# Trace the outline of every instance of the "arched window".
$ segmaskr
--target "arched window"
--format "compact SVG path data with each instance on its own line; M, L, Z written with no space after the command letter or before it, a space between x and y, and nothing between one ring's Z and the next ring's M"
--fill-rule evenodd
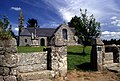
M62 30L63 38L67 40L68 39L67 36L67 30L65 29Z
M45 39L43 38L41 38L40 42L41 46L45 46Z
M25 44L27 41L27 39L25 39Z

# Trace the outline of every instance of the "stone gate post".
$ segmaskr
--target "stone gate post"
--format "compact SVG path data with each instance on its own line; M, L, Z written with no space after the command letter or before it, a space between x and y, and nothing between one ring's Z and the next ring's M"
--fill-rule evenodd
M55 40L53 42L55 43L51 46L49 47L52 49L51 56L51 69L55 72L55 76L65 77L67 73L67 44L65 39L63 38L58 37L60 36L55 36Z
M91 65L94 71L95 70L103 70L103 67L102 66L104 65L105 57L105 51L104 44L101 40L100 38L97 38L93 39L93 42L91 54Z

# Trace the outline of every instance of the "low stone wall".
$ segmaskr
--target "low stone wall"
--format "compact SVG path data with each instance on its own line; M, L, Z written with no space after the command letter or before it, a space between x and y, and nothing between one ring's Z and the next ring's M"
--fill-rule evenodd
M116 46L109 45L105 46L106 57L104 57L108 60L113 60L113 63L120 63L120 48L117 46ZM112 52L112 53L111 54L111 52Z
M27 72L25 73L30 72L39 71L43 70L47 70L47 52L35 52L31 53L16 53L18 59L17 64L17 71L20 73L24 73Z
M109 52L105 53L105 64L112 63L113 63L113 52Z
M45 81L46 77L51 80L51 78L59 77L60 76L65 77L67 73L67 47L65 45L55 46L50 46L45 52L41 52L25 53L17 53L16 40L14 39L10 39L12 40L0 41L0 81L27 81L32 80L32 81L44 78L43 80Z

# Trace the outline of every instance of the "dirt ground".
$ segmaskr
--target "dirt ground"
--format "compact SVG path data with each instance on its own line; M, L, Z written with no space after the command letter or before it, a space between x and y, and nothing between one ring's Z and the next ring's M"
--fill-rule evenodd
M95 72L87 72L77 71L73 70L75 71L70 71L68 72L66 80L64 80L64 79L60 77L53 81L120 81L119 77L120 79L120 77L117 76L117 74L110 72L106 71L108 72L97 72L99 71Z

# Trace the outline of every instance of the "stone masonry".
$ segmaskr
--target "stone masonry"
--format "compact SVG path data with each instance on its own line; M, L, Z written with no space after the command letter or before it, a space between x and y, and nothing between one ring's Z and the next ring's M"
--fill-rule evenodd
M108 46L104 46L104 43L99 39L101 38L95 38L97 39L93 39L93 42L91 56L91 65L94 70L101 70L99 71L103 70L107 70L105 69L111 70L116 72L120 72L120 50L118 46L114 46L110 45Z
M12 38L11 40L7 40L3 41L0 40L0 81L37 81L35 80L44 81L53 81L51 80L59 76L66 77L67 71L67 48L65 42L60 44L61 43L56 43L60 41L56 41L54 45L52 46L47 47L51 49L52 50L44 50L44 52L40 52L26 53L17 53L17 47L16 49L17 43L16 45L16 40Z
M67 49L67 46L57 47L53 47L52 45L51 49L52 47L52 54L51 52L52 56L51 54L52 58L52 69L55 73L55 76L58 76L65 77L67 73L67 51L66 53Z
M17 59L18 61L17 56L15 53L17 52L16 46L17 44L16 45L16 40L15 39L12 39L8 40L3 40L5 41L0 40L0 81L17 81L16 76L18 74L14 73L14 68L18 67L17 66Z
M101 38L95 38L97 39L93 39L93 42L91 54L91 65L94 71L95 70L102 70L103 69L102 66L104 58L104 43L99 39Z
M17 53L17 59L18 57L17 65L17 69L18 73L23 73L32 72L36 71L47 70L47 66L46 68L47 64L47 52L34 52L32 53Z

